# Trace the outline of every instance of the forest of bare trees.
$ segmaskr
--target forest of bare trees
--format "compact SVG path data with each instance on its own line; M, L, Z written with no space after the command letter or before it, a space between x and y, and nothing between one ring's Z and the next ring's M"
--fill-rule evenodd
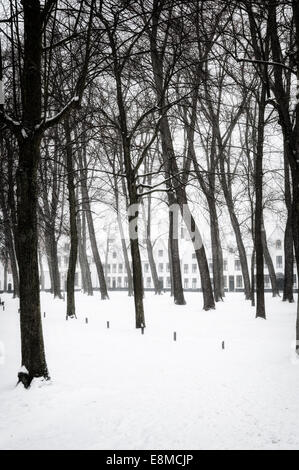
M108 203L117 219L128 282L128 294L134 296L136 328L145 328L144 289L140 249L140 221L143 215L147 254L156 295L161 293L153 250L152 227L153 205L157 198L167 213L169 260L171 275L171 294L176 305L185 305L178 237L178 217L182 219L190 236L201 280L202 292L198 294L198 306L206 310L217 309L217 303L225 300L221 218L226 218L235 239L244 285L244 299L254 305L256 317L266 318L264 283L264 266L268 266L273 296L279 295L275 271L267 243L266 221L277 211L285 229L284 250L285 263L283 301L293 302L293 266L299 279L299 7L297 0L236 1L232 0L78 0L1 0L0 7L0 252L2 265L11 267L15 296L19 297L23 372L18 377L27 388L34 377L49 378L44 346L40 306L40 289L42 285L42 255L47 259L53 297L63 299L57 248L60 237L69 238L66 314L69 320L76 318L75 289L76 264L80 265L84 293L93 295L87 244L95 263L102 301L109 302L105 264L97 234L94 208ZM213 265L210 271L201 227L193 201L202 208L208 221ZM251 266L246 255L247 238L252 240ZM299 353L299 310L297 306L296 349Z

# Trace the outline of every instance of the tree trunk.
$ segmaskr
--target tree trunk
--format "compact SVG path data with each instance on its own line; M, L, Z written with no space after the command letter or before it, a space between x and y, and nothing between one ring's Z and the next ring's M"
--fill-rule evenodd
M267 265L271 283L272 289L272 296L274 297L279 296L279 290L277 286L277 281L274 267L270 253L268 247L266 234L264 225L262 223L262 239L264 258L266 265Z
M24 21L24 55L23 78L23 125L30 131L18 139L19 151L19 159L17 173L17 212L18 218L17 241L17 252L19 269L20 289L20 313L21 335L22 365L25 369L18 377L25 387L29 387L33 377L40 377L49 378L45 356L40 307L38 257L37 206L37 169L40 158L40 136L34 132L35 126L40 123L41 117L41 61L42 47L41 43L42 33L41 10L39 0L23 1Z
M123 225L119 208L119 194L118 183L115 173L114 176L114 186L115 202L117 217L117 221L119 229L121 241L125 267L127 275L128 287L128 297L133 296L134 292L133 291L133 280L131 268L128 253L124 231ZM127 204L127 193L126 188L124 183L123 185L123 189L126 202Z
M47 231L45 231L45 244L46 254L49 272L50 284L50 291L53 295L54 291L54 287L53 275L52 262L50 245L49 241L49 237Z
M14 293L13 297L19 297L19 278L17 262L16 256L14 239L11 227L11 225L7 207L8 203L6 202L4 194L3 187L0 187L0 205L3 217L4 234L5 240L5 244L9 256L13 279L14 289Z
M251 306L255 307L255 250L253 246L253 249L251 259Z
M48 230L47 236L49 247L49 254L51 266L52 280L52 286L54 298L62 298L61 289L60 275L58 262L57 243L55 235L55 228L53 224L48 224Z
M292 304L294 302L293 289L293 281L294 259L293 239L292 228L292 197L290 187L289 166L288 159L286 153L287 149L286 142L285 145L284 171L285 179L285 200L287 211L287 219L284 238L284 254L285 258L284 271L284 280L283 301L288 301Z
M18 377L27 388L34 377L49 377L45 356L40 309L39 284L39 274L37 250L38 242L36 209L37 209L37 180L36 175L39 158L39 141L35 138L28 137L19 143L19 164L17 172L18 214L18 258L20 285L20 309L22 356L22 364L26 369L25 374ZM34 30L36 26L33 19L40 15L33 8L34 16L29 6L24 16ZM36 36L32 34L27 34L31 39L26 46L35 49L31 36ZM31 2L37 7L40 2Z
M186 303L184 296L184 292L182 284L181 267L180 263L179 250L179 246L177 221L174 220L174 214L172 210L169 210L169 248L171 255L171 259L170 266L171 264L172 281L174 301L175 305L185 305Z
M40 288L43 292L45 289L45 279L43 267L42 256L40 250L38 253L39 264L40 282Z
M171 243L171 238L170 234L169 232L168 242L168 255L170 271L170 286L171 284L170 291L170 296L173 297L174 295L174 288L173 271L172 262ZM170 223L169 225L169 231L170 233Z
M78 244L79 260L81 270L82 282L82 286L83 292L92 297L93 293L91 275L89 265L86 252L84 248L84 244L82 238L82 233L81 218L79 212L77 215Z
M235 235L238 250L242 273L244 284L244 291L246 300L249 300L251 297L250 280L246 252L243 241L239 222L235 212L233 199L230 188L227 183L225 172L224 161L222 157L220 160L220 172L221 170L220 180L222 187L233 230Z
M165 168L165 175L168 182L168 189L173 191L172 184L169 179L175 175L179 174L170 128L167 115L164 109L165 105L165 100L163 78L163 65L161 57L158 51L157 42L157 27L159 19L156 12L153 12L153 30L150 36L151 48L151 58L155 84L155 89L157 97L159 109L161 109L160 124L159 128L162 146L162 155ZM207 310L215 308L215 305L207 260L205 251L199 230L191 213L188 205L185 187L182 183L177 181L179 177L175 176L174 185L176 198L180 208L183 219L186 225L193 243L200 274L203 296L203 308ZM174 281L176 268L173 259Z
M4 264L4 273L3 290L5 292L7 292L7 282L8 266L8 259L6 256Z
M264 292L264 261L263 238L264 234L263 227L263 153L264 131L265 94L265 88L263 85L262 87L261 95L258 108L258 124L256 152L255 167L255 193L256 197L255 210L255 242L256 264L256 290L257 294L256 311L256 318L266 318Z
M216 207L214 199L209 202L210 229L211 237L212 254L213 264L213 277L214 297L216 302L217 302L223 299L224 292L223 269L223 256L220 237L219 232L219 227Z
M93 257L96 267L99 281L101 296L101 300L109 299L105 277L102 263L98 249L97 244L94 226L91 210L89 197L86 180L86 173L87 172L83 171L82 162L80 162L81 188L82 192L83 206L85 213L87 221L88 228L90 241Z
M77 258L78 246L78 239L76 217L76 201L74 177L73 153L72 148L71 134L69 121L67 117L64 121L64 126L66 142L66 157L67 175L68 197L69 201L70 247L69 260L67 276L67 317L76 318L75 301L75 279Z
M134 292L133 291L133 280L130 263L128 253L123 227L122 222L120 218L120 215L117 216L119 230L120 232L122 248L127 276L128 282L128 296L133 296Z
M145 225L146 239L147 254L154 286L155 295L161 295L161 290L160 283L158 277L156 265L154 258L153 252L153 248L151 238L151 195L147 199L148 203L147 212L147 216L146 218L144 204L142 201L143 216ZM151 183L151 179L148 182L149 186Z

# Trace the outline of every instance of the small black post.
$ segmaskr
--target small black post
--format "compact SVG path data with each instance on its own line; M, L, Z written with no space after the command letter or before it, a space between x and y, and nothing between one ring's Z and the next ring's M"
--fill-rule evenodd
M108 320L107 322L107 329L111 328L110 327L110 324Z
M66 315L66 321L68 321L68 315Z
M143 327L142 325L141 330L142 335L144 335L144 325Z
M44 312L44 319L46 316L46 312Z
M175 342L177 338L177 335L175 331L173 336L174 340Z
M225 343L226 342L222 341L222 348L224 351L225 347Z
M88 322L88 318L86 316L85 321L86 325Z

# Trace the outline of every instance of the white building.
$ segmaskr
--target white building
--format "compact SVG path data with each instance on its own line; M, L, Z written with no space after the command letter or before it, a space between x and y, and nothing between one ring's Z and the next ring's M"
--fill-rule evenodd
M113 290L127 289L128 283L121 243L111 238L108 254L103 252L101 254L108 289ZM186 230L182 229L181 233L180 246L181 270L183 286L185 290L201 290L201 285L199 271L193 247ZM224 284L226 292L243 291L243 280L238 252L233 243L223 243L224 273ZM272 258L280 289L283 289L284 265L284 253L283 246L284 232L277 226L268 238L268 247ZM159 279L164 289L169 290L171 285L168 252L168 240L164 238L158 238L154 244L153 250ZM58 261L61 279L61 288L65 291L68 265L69 242L63 242L59 247ZM153 289L153 282L145 245L141 241L140 246L145 290ZM92 257L89 253L88 258L91 273L93 288L100 289L95 265ZM46 290L50 289L50 278L46 258L44 256L43 265ZM75 280L76 289L81 289L81 276L80 267L78 262ZM212 278L212 258L209 244L205 242L210 272ZM265 289L270 291L271 285L268 270L265 264ZM4 280L4 269L0 264L0 290L3 290ZM250 270L252 246L247 246L246 250L249 270ZM11 271L8 269L8 290L13 290ZM294 265L294 289L298 288L295 268ZM130 257L129 245L128 252Z

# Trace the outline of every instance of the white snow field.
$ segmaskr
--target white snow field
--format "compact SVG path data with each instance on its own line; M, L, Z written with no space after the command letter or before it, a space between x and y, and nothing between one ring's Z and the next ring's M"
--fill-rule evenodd
M224 302L217 305L217 310L206 312L201 310L202 298L200 293L186 293L187 306L175 306L168 294L157 296L146 292L145 307L147 327L143 336L134 327L134 314L133 299L123 292L111 292L111 300L101 301L99 293L92 297L87 297L80 293L76 295L78 320L65 321L65 302L54 300L50 294L41 294L42 312L47 312L43 322L47 359L52 381L42 386L38 381L28 390L16 385L17 372L20 367L20 352L18 302L7 295L1 295L6 305L5 311L0 310L0 449L7 449L267 449L299 449L299 363L294 352L295 314L296 304L288 304L267 294L266 301L268 320L255 319L255 312L243 298L243 294L228 294ZM173 340L173 331L177 331L177 342Z

